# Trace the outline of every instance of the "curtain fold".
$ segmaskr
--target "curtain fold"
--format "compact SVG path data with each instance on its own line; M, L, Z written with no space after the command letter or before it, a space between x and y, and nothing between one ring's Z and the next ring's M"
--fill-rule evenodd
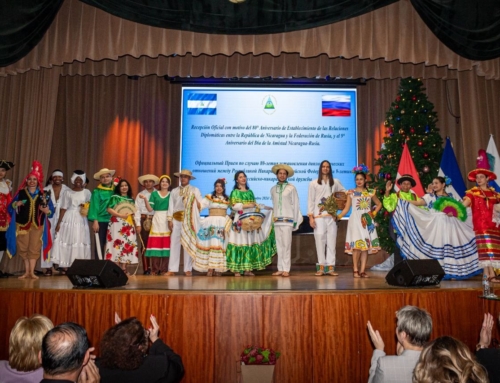
M399 0L322 0L308 1L282 0L255 0L236 3L225 0L213 0L209 1L189 0L178 2L166 2L162 0L79 0L103 10L118 17L150 26L213 34L262 34L275 33L298 30L315 27L332 23L366 13Z
M45 174L47 174L50 156L55 115L56 111L58 90L60 75L60 69L56 68L29 72L22 76L11 76L4 78L0 78L0 103L2 107L0 115L0 142L4 143L2 150L2 158L13 161L16 165L7 175L12 181L16 189L20 182L28 173L34 159L39 160L42 164Z
M2 0L0 7L0 66L6 66L14 63L29 53L40 41L56 16L64 0Z
M411 0L412 4L422 19L439 40L460 56L473 60L487 60L500 57L500 1L494 0Z
M500 59L484 61L474 61L460 57L439 41L420 18L408 0L403 0L360 16L328 25L300 31L259 35L214 35L152 27L124 20L76 0L66 0L41 42L26 56L14 64L0 69L0 75L23 73L30 70L80 62L108 60L118 61L122 56L157 58L161 56L231 56L235 53L259 55L266 54L275 57L285 54L297 53L300 58L308 59L323 55L332 58L382 60L388 62L413 63L446 68L460 71L473 70L489 79L500 79Z

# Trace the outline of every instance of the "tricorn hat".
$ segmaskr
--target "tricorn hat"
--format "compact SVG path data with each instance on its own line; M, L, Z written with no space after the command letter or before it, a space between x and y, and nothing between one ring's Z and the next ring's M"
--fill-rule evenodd
M469 181L475 182L477 174L483 174L491 180L496 180L496 174L490 170L490 166L487 153L483 148L478 151L478 155L476 165L476 169L469 172L468 177Z
M414 178L409 174L404 174L396 181L398 185L402 185L400 184L405 181L409 181L410 182L412 187L414 187L416 186L416 182Z

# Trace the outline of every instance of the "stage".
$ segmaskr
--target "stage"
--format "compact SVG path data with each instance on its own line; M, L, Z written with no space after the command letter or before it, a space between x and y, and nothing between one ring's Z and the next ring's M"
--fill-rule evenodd
M207 277L195 272L193 277L177 276L130 276L127 286L110 289L74 289L66 276L41 277L37 280L0 279L0 302L7 312L0 317L1 331L0 338L1 359L7 359L9 331L19 316L40 313L46 315L56 323L74 321L86 326L91 341L96 347L103 332L112 325L115 311L123 318L136 315L146 326L150 314L156 314L160 325L162 338L182 356L186 371L184 382L237 382L236 359L247 344L263 345L282 352L275 371L275 382L367 382L372 348L366 330L367 319L382 333L388 355L395 353L395 311L405 304L412 304L426 309L431 313L434 323L433 337L447 334L457 337L473 348L477 341L483 313L488 311L497 316L500 310L500 303L481 299L481 277L465 281L443 281L440 286L408 289L390 286L385 282L385 272L368 271L371 278L353 278L351 267L338 267L339 276L314 277L314 266L294 267L289 278L271 276L273 269L257 272L255 277L234 277L228 273L221 277ZM498 333L496 328L493 335L497 337Z

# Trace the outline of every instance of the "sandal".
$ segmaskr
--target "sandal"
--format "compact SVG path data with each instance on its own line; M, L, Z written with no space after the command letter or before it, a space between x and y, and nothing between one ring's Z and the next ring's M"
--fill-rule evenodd
M289 277L290 276L289 272L284 272L280 275L282 275L282 277Z
M209 277L212 277L214 272L214 270L212 269L210 269L208 270L206 275Z
M246 276L255 276L255 274L250 271L245 271L244 274Z
M280 276L284 273L282 271L279 271L272 273L272 276Z
M360 277L359 271L353 271L353 277L356 278L360 278L361 276Z
M361 274L360 272L360 277L363 278L369 278L369 276L366 272L362 272Z
M239 272L235 272L234 275L236 277L241 277L241 274Z

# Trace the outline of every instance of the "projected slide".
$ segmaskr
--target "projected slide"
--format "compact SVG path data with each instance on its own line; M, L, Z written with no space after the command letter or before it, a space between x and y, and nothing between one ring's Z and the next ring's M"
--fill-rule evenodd
M295 176L288 180L298 188L302 214L307 215L307 195L309 182L317 178L319 166L322 160L329 160L332 164L334 177L340 179L345 188L352 188L354 184L351 170L357 163L357 102L355 89L294 88L184 87L182 91L182 122L181 169L191 169L196 179L192 183L200 189L203 195L210 193L217 178L227 179L226 189L228 196L234 185L233 176L239 170L244 170L247 175L249 185L260 203L270 205L270 189L276 182L276 177L271 171L272 166L279 162L289 164L295 171Z

